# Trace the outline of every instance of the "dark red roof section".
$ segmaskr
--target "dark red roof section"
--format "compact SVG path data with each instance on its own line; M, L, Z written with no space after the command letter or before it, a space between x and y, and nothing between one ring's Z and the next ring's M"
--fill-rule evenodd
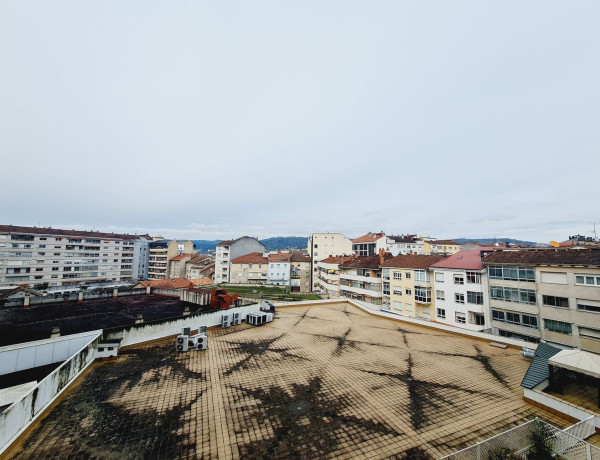
M268 258L264 256L264 254L260 252L253 252L237 258L231 261L232 264L255 264L253 263L260 264L268 264Z
M517 250L519 251L503 250L495 251L485 257L484 261L485 265L505 264L512 265L553 265L596 266L600 267L600 250L592 249L579 250L567 249L553 249Z
M383 237L385 235L382 233L369 233L353 240L351 241L354 243L372 243Z
M309 263L311 262L311 258L307 254L299 253L291 253L291 262L302 262Z
M412 243L416 241L417 236L416 234L414 235L402 235L396 236L392 235L388 235L388 237L397 243Z
M103 238L118 239L131 240L144 237L144 236L99 232L89 231L69 230L40 227L13 226L11 225L0 225L0 233L20 233L33 234L48 235L84 238L88 238L92 237L97 238Z
M371 256L359 256L352 259L339 265L340 268L358 268L375 269L381 267L381 261L379 255L375 255ZM385 253L384 260L390 260L393 256L389 253Z
M492 251L493 249L489 247L482 247L474 249L464 249L439 261L432 265L433 268L448 268L472 270L482 270L483 268L481 253L483 251Z
M433 255L411 254L406 255L399 255L389 260L383 264L383 267L403 268L426 269L443 259L444 255Z
M237 240L225 240L220 242L215 246L226 246L230 245Z

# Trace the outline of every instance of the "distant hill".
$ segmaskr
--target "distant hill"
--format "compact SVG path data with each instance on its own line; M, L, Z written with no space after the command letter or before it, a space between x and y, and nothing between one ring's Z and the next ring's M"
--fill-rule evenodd
M304 249L307 247L308 237L274 237L266 239L259 241L269 250L283 250L293 248L299 248Z
M307 247L307 237L274 237L262 240L258 240L263 244L264 244L267 250L283 250L291 248L301 248L303 249ZM216 249L216 245L223 240L192 240L195 246L195 249L200 252L205 253L209 251L214 252Z
M497 242L502 242L506 243L506 242L514 244L520 244L533 246L539 243L528 241L520 240L509 238L503 238L499 237L497 238L454 238L453 241L460 243L477 242L483 245L491 245Z

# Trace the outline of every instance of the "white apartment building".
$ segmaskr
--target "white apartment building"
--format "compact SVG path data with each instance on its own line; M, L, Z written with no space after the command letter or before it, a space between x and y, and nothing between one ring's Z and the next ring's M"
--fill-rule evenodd
M318 290L317 279L317 262L332 256L348 256L353 254L352 245L352 241L344 235L340 233L314 233L308 237L307 251L311 259L312 270L311 285L313 291Z
M244 236L234 240L228 240L218 243L216 247L215 264L215 272L214 279L216 283L227 283L232 282L231 274L231 261L247 254L255 252L265 253L267 248L255 238Z
M382 252L378 255L368 256L361 256L355 257L339 265L340 273L340 296L370 303L376 305L382 305L383 292L382 271L381 267L386 261L392 257L391 254Z
M289 286L290 284L291 256L289 252L271 252L268 256L268 284L283 286Z
M335 298L340 297L340 270L339 265L352 259L354 256L333 256L317 262L317 272L316 276L317 284L317 290L326 293L329 298Z
M352 244L353 254L360 256L369 256L379 254L380 249L386 252L389 252L389 244L385 233L381 232L379 233L369 233L353 240L352 239L353 246Z
M473 331L482 331L491 328L491 319L489 303L489 293L487 276L482 261L482 254L493 250L491 248L480 248L476 249L462 250L435 263L430 267L433 271L433 295L435 299L435 321L456 327Z
M424 247L424 239L416 235L403 235L395 236L391 235L387 236L389 251L393 256L411 254L425 254Z
M46 283L50 286L59 286L90 281L112 280L117 281L134 280L134 266L137 277L143 276L146 264L145 259L147 253L143 250L146 238L142 236L34 227L0 225L0 286L26 285L33 286ZM136 241L139 245L136 252Z
M600 250L584 249L579 250L567 249L538 249L516 250L507 249L495 251L484 258L484 264L488 270L490 292L491 322L494 331L504 336L515 337L536 342L541 340L560 346L576 347L586 351L600 353Z

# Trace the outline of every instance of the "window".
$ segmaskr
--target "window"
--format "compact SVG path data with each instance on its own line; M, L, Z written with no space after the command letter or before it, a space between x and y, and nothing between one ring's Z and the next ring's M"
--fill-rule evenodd
M37 246L40 248L46 248L46 245L45 244L41 244Z
M514 324L520 324L520 316L518 313L510 312L506 312L506 322Z
M411 279L411 275L410 273L406 273L405 275L405 279Z
M314 248L317 249L318 248L318 244L314 244Z
M577 274L575 277L575 284L578 285L585 285L589 286L596 285L600 286L600 276L594 275L581 274Z
M415 287L415 300L419 302L426 303L430 303L431 301L431 290L429 289L424 288L420 287Z
M552 296L544 295L542 297L543 301L543 305L564 308L569 308L569 303L568 298Z
M505 313L504 311L496 310L492 310L492 319L495 320L504 322L505 320Z
M45 256L45 252L38 252L38 256Z
M455 319L456 323L463 324L467 323L466 322L466 316L464 313L460 312L456 312L455 315Z
M436 311L436 315L438 318L445 319L446 317L446 313L445 309L439 308L437 308Z
M412 312L413 308L411 304L405 304L405 308L407 312Z
M454 284L463 285L464 283L464 277L461 273L461 275L454 275Z
M544 327L548 330L554 332L571 335L572 333L572 327L571 323L568 323L560 321L548 319L544 319Z
M520 289L516 288L496 287L490 287L490 295L492 299L505 301L508 302L521 303L525 304L536 305L536 294L534 290Z
M537 330L538 326L537 317L535 316L523 314L521 315L522 319L522 325L527 327L536 328Z
M455 296L455 302L458 303L464 304L465 302L465 298L464 294L456 293Z
M426 283L424 282L429 282L429 278L428 274L429 273L424 270L416 270L414 271L415 277L415 282L421 282Z
M402 273L400 272L393 272L393 279L396 280L401 280L402 278Z
M402 288L396 288L396 286L393 290L394 295L397 295L401 296L402 294Z
M583 311L598 313L600 313L600 303L593 305L591 305L592 301L587 301L587 303L579 303L577 304L578 310Z
M411 289L407 288L405 291L406 295L412 295L412 293Z
M383 294L385 295L389 295L390 293L390 283L388 282L384 282L383 285Z
M485 318L483 314L471 313L470 314L470 323L479 326L484 326L485 324Z
M535 282L535 267L512 267L494 266L490 266L488 270L489 275L490 279L497 279L518 281Z
M480 273L476 272L471 272L467 271L466 274L467 283L472 284L480 284L481 282L481 277Z
M445 293L444 291L436 290L436 299L439 300L445 300Z
M444 281L444 273L442 272L435 272L435 282L438 282L443 283Z
M477 292L467 291L467 302L472 304L483 305L483 293L479 292Z

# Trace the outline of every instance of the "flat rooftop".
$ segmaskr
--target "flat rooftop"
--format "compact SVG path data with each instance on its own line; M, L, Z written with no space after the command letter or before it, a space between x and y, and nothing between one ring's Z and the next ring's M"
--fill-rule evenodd
M562 428L571 424L524 402L520 382L530 362L520 356L517 348L498 349L483 341L370 315L350 303L279 308L274 321L258 328L245 324L227 329L209 329L209 350L176 354L174 337L146 343L123 350L114 361L95 362L23 441L8 454L20 458L232 458L395 458L421 459L438 458L538 416Z
M25 342L49 338L53 327L59 326L61 335L66 335L95 330L134 324L138 314L142 314L145 322L175 317L182 316L187 305L192 315L203 308L193 304L183 302L178 299L151 295L120 296L116 299L106 298L85 300L81 303L75 302L60 302L37 305L26 307L9 307L0 309L0 347Z

